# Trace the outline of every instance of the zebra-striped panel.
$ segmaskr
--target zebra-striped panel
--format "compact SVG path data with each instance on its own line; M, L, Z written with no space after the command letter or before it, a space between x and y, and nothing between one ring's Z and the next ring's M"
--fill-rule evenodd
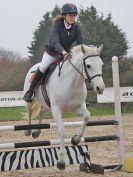
M49 148L46 148L30 149L15 151L0 152L0 171L10 171L23 169L27 169L44 167L48 167L55 166L57 163L58 158L59 160L59 147L53 147ZM80 145L78 146L66 146L65 149L66 153L65 158L65 163L68 164L80 164L85 162L86 161L88 166L90 166L90 160L89 156L85 156L86 152L88 155L88 146L86 145Z

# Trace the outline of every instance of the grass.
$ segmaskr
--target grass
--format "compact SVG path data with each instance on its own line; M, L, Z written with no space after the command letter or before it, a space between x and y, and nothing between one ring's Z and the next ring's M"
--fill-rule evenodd
M0 108L0 121L15 120L21 120L23 116L23 113L25 113L25 108L23 107L14 107L10 108Z
M25 115L26 111L25 107L14 107L12 108L0 108L0 121L15 120L22 120L23 116ZM113 115L114 113L114 108L113 104L92 104L88 106L89 110L90 111L92 116L96 116ZM127 104L122 104L122 113L133 113L133 108L132 110L133 104L133 103ZM67 118L71 117L75 117L78 115L73 113L69 112L71 113L65 113L64 112L63 117ZM45 114L45 118L50 119L52 118L52 114L49 112Z
M108 107L101 107L95 108L94 106L90 106L90 109L89 109L91 113L92 116L100 116L109 115L113 115L114 113L114 109L111 107L112 108Z
M0 121L16 120L22 120L22 118L24 115L26 111L24 107L14 107L12 108L0 108ZM113 114L113 110L112 109L108 109L100 108L96 109L94 106L90 106L89 111L90 109L90 111L93 116L95 115L97 116ZM77 114L69 112L70 113L63 113L63 117L67 118L72 117L76 117L77 115ZM47 119L51 119L52 117L52 113L48 112L45 115L45 116Z

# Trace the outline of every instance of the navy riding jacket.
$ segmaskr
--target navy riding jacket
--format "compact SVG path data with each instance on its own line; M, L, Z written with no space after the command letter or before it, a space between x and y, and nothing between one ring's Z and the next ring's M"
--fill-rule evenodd
M53 27L52 29L51 38L49 44L46 46L45 47L46 52L52 56L59 55L61 55L62 51L64 50L68 52L69 52L71 48L73 43L76 42L77 46L78 45L83 43L80 29L78 25L77 24L77 23L72 24L71 28L70 29L66 29L64 24L64 20L63 20L56 22Z

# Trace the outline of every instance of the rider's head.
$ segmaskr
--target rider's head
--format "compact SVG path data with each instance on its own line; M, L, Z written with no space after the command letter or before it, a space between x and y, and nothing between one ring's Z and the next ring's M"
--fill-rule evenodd
M75 21L76 15L77 17L78 11L76 5L75 5L72 3L67 3L63 5L62 8L62 12L61 12L64 17L65 21L69 24L73 24Z

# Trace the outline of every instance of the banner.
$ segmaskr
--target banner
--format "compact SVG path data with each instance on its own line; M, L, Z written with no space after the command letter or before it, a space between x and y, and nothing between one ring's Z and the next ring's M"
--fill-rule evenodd
M8 91L4 92L0 92L0 107L12 107L25 106L25 104L24 100L22 100L23 95L23 91ZM97 102L100 103L113 103L114 101L114 91L113 87L109 87L111 88L105 88L104 93L100 95L97 95ZM133 87L120 87L120 101L123 102L133 102Z
M100 103L113 103L114 101L114 91L113 87L109 87L111 88L105 88L104 93L101 95L97 95L97 102ZM120 87L120 102L133 102L133 87Z
M11 107L24 106L25 104L25 103L22 99L23 95L23 91L8 91L4 92L0 92L0 107Z

